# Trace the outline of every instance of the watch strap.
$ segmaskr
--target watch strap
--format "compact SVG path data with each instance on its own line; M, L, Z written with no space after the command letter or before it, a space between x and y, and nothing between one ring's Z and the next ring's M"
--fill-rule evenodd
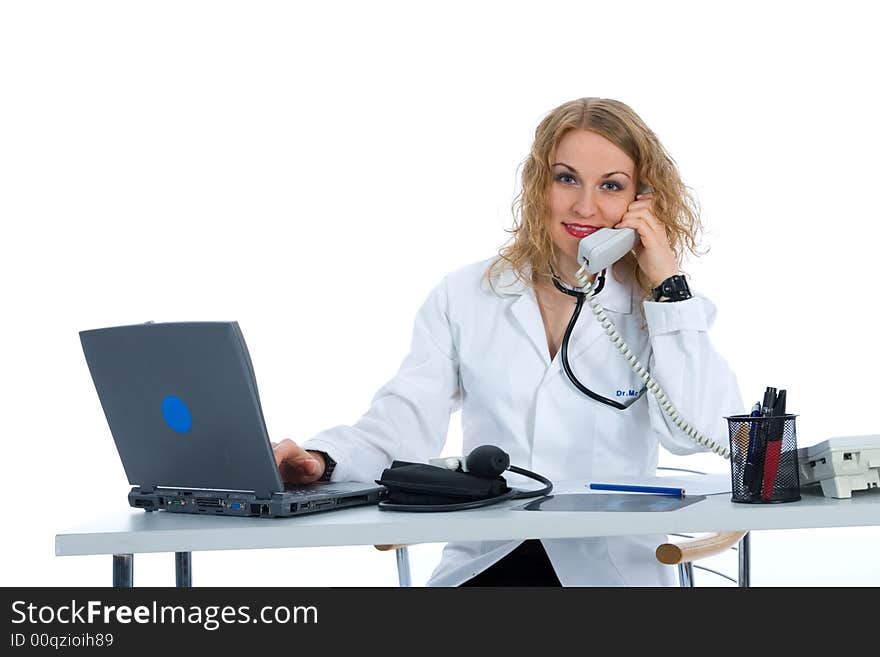
M652 290L652 299L656 302L674 302L686 300L693 296L689 289L685 276L676 274L668 278Z

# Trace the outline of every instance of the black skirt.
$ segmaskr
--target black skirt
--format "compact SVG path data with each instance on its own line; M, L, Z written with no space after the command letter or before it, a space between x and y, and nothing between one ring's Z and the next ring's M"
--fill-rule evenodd
M465 587L529 586L561 587L561 584L543 547L539 540L529 539L520 544L517 548L484 571L459 586Z

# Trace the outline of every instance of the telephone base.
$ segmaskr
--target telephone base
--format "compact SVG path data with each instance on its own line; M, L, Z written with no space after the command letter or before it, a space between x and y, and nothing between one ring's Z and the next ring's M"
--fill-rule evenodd
M855 490L880 489L880 434L860 436L834 437L815 445L798 449L798 462L801 487L820 484L824 496L834 498L850 498Z

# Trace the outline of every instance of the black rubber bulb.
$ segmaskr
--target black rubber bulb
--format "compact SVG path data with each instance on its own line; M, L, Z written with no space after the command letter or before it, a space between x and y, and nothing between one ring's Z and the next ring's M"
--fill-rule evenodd
M510 459L508 454L496 446L490 445L483 445L472 450L467 457L466 462L466 468L469 473L478 476L493 478L498 476L508 468L510 464Z

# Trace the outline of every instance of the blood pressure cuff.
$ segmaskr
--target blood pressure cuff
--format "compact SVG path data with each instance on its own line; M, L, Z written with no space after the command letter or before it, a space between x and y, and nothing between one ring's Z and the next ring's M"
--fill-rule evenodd
M488 478L425 464L394 461L389 468L384 470L380 479L375 482L388 488L387 500L393 504L450 504L492 498L506 493L510 490L502 477Z

